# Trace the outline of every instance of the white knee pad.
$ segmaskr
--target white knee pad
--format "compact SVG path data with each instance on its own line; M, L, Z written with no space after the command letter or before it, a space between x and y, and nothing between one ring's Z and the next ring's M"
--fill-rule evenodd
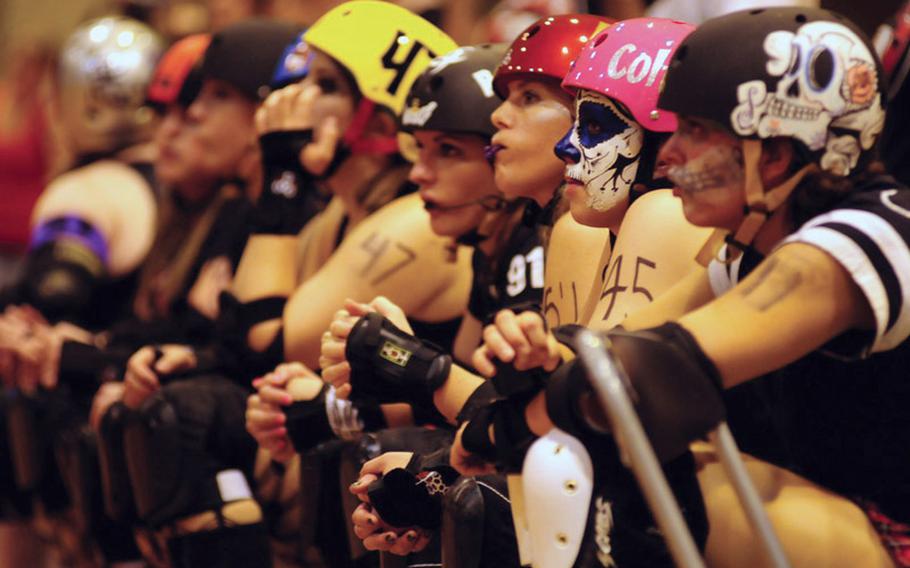
M593 489L593 470L592 461L584 445L575 438L560 430L555 428L546 435L537 440L527 452L523 468L524 504L531 547L532 566L543 568L571 568L576 560L584 535Z

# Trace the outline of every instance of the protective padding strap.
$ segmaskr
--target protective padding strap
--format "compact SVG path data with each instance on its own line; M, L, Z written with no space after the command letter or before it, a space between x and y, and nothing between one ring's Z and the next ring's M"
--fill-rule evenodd
M99 430L98 448L103 500L106 514L112 519L118 521L130 520L135 516L135 510L123 442L125 425L135 419L135 413L121 401L116 401L102 417Z
M459 425L467 421L472 420L476 413L482 409L489 406L492 402L501 397L490 381L485 381L469 396L456 418L456 423Z
M105 238L92 224L85 220L75 216L70 215L52 218L44 221L35 227L32 233L29 245L29 250L35 250L46 244L63 240L71 240L81 244L95 255L100 262L100 267L91 262L85 263L80 263L88 268L93 266L92 274L97 277L101 275L109 263L109 248Z
M271 296L239 304L237 315L241 326L245 333L248 333L251 328L257 324L269 320L278 319L282 317L284 308L287 302L287 297L277 296Z
M716 228L697 255L695 260L705 267L710 261L715 259L725 264L730 264L750 245L764 224L774 211L785 201L800 182L809 172L817 170L816 164L808 164L778 186L766 192L764 190L759 165L762 153L762 144L760 140L743 140L743 156L745 180L744 184L746 201L746 216L733 236L728 236L725 230ZM719 258L718 253L723 242L732 245L723 259Z
M345 352L351 367L352 400L383 403L406 402L418 406L433 407L432 396L448 377L452 362L451 357L438 346L405 333L380 314L372 312L358 319L349 335Z
M475 413L473 419L469 421L462 435L462 443L465 449L486 461L494 464L503 472L510 473L519 472L527 450L536 438L527 425L525 414L528 405L537 393L530 393L514 396L508 399L499 399L492 402L485 408ZM490 426L492 426L493 441L490 437Z

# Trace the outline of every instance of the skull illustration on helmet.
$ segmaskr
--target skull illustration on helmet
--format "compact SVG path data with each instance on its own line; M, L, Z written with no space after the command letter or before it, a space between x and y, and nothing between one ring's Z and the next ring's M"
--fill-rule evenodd
M769 92L764 81L754 80L740 84L737 91L739 105L732 111L731 124L738 135L756 134L762 138L781 136L792 137L802 142L812 151L822 151L820 165L824 169L843 176L855 167L861 153L872 146L883 127L884 115L874 57L866 45L852 30L841 24L829 21L816 21L802 25L797 31L774 31L765 38L764 50L768 57L766 68L770 75L779 78L774 92Z

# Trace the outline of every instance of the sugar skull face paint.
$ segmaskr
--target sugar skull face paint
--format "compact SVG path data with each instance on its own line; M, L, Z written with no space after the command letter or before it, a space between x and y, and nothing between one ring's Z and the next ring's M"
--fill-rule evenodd
M644 136L642 128L618 108L612 100L600 94L581 91L576 100L576 119L573 127L555 148L556 154L569 163L566 169L566 177L582 182L587 196L586 205L595 211L602 212L608 211L618 203L626 200L638 170Z

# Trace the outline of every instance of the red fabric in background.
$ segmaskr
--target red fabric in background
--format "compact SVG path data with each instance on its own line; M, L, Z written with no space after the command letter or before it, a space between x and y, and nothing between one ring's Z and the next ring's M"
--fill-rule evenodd
M44 186L46 169L48 165L47 147L45 143L46 131L45 119L40 105L34 104L27 110L28 115L15 130L8 132L0 132L0 250L7 252L21 252L25 250L29 236L29 222L32 209Z

